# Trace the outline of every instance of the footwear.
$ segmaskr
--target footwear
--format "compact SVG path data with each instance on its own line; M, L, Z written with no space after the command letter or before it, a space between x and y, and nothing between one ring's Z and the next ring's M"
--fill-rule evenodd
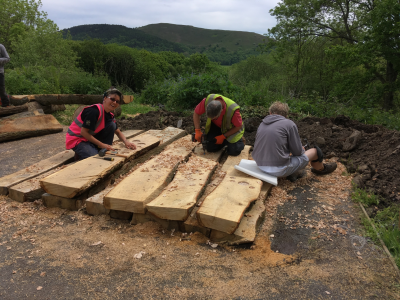
M323 164L324 168L323 170L317 170L313 168L311 168L311 170L314 174L319 175L323 175L331 173L337 168L337 164L335 163L330 163L328 164Z
M286 177L289 181L294 182L298 179L302 178L306 176L306 171L304 170L300 170Z

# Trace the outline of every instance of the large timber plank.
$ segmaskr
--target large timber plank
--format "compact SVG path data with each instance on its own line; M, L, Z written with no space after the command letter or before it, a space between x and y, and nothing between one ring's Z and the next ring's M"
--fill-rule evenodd
M60 208L69 210L74 211L76 211L83 207L84 203L85 205L85 200L79 199L73 199L62 197L51 195L45 192L42 196L43 205L50 208Z
M54 116L50 115L38 115L32 116L19 118L14 120L12 119L8 119L0 120L0 142L16 139L24 138L33 136L37 136L54 133L61 132L63 129L62 125L58 122Z
M265 207L264 203L272 187L272 185L268 183L264 182L259 197L251 207L244 215L238 227L233 234L229 234L216 230L212 230L210 235L210 239L215 242L226 243L230 245L236 245L255 242L255 240L258 229L265 217Z
M205 154L204 151L201 144L200 144L198 145L197 145L193 152L194 152L194 154L200 157L208 159L214 161L219 162L223 153L225 152L224 148L216 152L211 152L205 151Z
M222 168L226 173L225 177L216 189L209 195L205 198L196 214L196 216L200 224L205 227L218 230L226 233L231 234L236 230L242 218L245 211L253 201L257 199L260 193L262 185L262 181L234 169L234 166L242 159L247 159L250 146L246 146L240 155L235 157L229 156Z
M128 155L128 158L114 156L114 161L107 161L101 158L97 155L80 161L64 169L41 180L41 187L48 193L52 195L69 198L72 198L82 193L94 185L108 175L121 168L125 160L130 160L138 156L148 149L155 147L159 144L159 139L151 135L145 133L128 140L135 142L137 148L134 150L128 149L121 145L114 145L113 148L120 149L118 153Z
M28 111L28 107L26 106L12 106L8 107L0 107L0 116L4 116L9 115L20 113L26 111Z
M173 180L156 199L147 204L148 211L160 219L181 221L185 221L198 200L201 196L211 176L215 170L218 164L214 161L196 156L192 156L187 163L181 164L178 169Z
M86 212L90 215L92 215L97 216L95 215L109 214L110 210L106 209L103 204L104 196L114 188L114 186L108 186L107 188L100 192L95 195L94 195L86 200Z
M180 138L188 134L183 130L178 128L172 127L167 127L162 130L152 130L146 131L150 134L152 134L160 139L160 144L161 144L165 143L174 138L175 139Z
M123 167L114 173L114 179L129 172L136 164L142 163L146 161L153 156L158 154L170 143L182 136L187 134L183 130L177 129L178 130L173 130L173 134L171 134L171 126L162 130L152 130L145 132L160 139L160 146L153 149L141 156L124 164ZM86 204L86 209L88 214L94 215L105 214L109 214L111 210L104 208L103 201L104 197L109 191L115 187L115 185L107 187L103 190L87 199ZM122 132L127 135L125 136L135 137L137 130L130 130ZM139 140L127 138L135 143ZM112 212L115 214L115 211Z
M32 178L24 181L9 188L9 198L16 201L21 202L31 202L37 199L40 199L45 192L40 185L40 180L60 170L57 168Z
M173 174L180 162L184 161L190 154L195 145L191 141L191 137L187 136L178 140L167 146L165 150L157 156L148 161L124 179L109 193L104 197L104 206L108 209L126 211L134 213L146 213L146 204L155 199L168 184L172 180Z
M143 130L127 130L122 132L126 138L127 139L129 139L143 133L145 131ZM119 139L117 135L114 135L114 140L113 138L114 143L119 141Z
M7 195L10 187L37 176L44 173L48 171L56 168L64 164L66 164L73 161L74 156L74 152L71 150L67 150L59 153L47 159L41 161L28 167L21 170L12 174L0 178L0 195Z

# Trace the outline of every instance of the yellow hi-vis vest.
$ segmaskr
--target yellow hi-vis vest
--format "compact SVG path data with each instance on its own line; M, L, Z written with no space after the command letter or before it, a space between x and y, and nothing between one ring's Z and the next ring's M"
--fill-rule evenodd
M226 110L222 122L221 129L222 135L235 126L230 122L233 116L235 111L241 107L230 99L218 94L211 94L207 96L205 103L205 108L207 108L208 103L218 97L221 97L224 101L226 105ZM231 143L235 143L241 139L244 133L245 128L243 122L241 128L241 129L234 134L226 138L227 141ZM211 127L211 119L207 118L205 130L205 134L207 134Z

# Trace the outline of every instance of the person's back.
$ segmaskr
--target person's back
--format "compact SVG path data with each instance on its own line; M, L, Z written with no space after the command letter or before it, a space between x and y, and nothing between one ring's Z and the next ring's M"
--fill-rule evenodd
M273 114L264 118L257 131L254 147L254 151L252 152L252 156L259 166L283 166L288 164L290 159L290 153L296 156L301 155L304 151L302 148L301 142L298 134L297 127L294 122L280 115Z
M304 176L305 172L304 169L310 161L312 172L318 175L324 175L333 172L337 167L336 163L326 164L322 163L323 159L323 154L320 148L316 146L306 151L302 146L301 141L296 124L287 118L289 111L288 104L277 101L272 104L269 109L270 115L264 118L257 131L252 157L256 162L258 167L264 172L277 177L285 177L294 182L297 178Z

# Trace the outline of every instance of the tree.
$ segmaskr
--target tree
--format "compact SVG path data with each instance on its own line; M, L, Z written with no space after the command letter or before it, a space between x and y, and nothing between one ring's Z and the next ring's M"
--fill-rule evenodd
M45 22L47 19L47 14L39 10L41 8L42 4L40 0L0 0L0 43L4 45L11 54L13 50L10 44L20 36L25 34L30 29L36 28L39 22Z
M343 57L348 59L347 63L362 65L370 73L374 80L379 81L382 87L383 108L392 110L395 89L398 84L397 80L399 68L398 60L399 52L399 15L400 4L398 0L284 0L277 6L270 13L276 17L279 24L269 31L270 37L281 43L292 40L301 35L305 40L316 37L324 37L335 43L336 53L340 51L344 54Z

